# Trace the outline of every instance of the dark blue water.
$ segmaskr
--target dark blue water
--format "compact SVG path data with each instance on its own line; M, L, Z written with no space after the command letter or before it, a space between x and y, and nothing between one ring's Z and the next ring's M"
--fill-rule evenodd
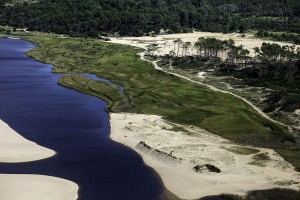
M48 159L29 163L9 164L0 164L0 173L33 174L49 175L64 178L75 182L80 186L79 195L79 200L113 200L117 199L144 200L165 199L162 195L163 187L157 174L151 169L143 164L141 157L131 150L109 139L109 116L104 110L106 103L98 99L57 85L60 75L51 73L51 66L37 62L22 53L34 47L32 44L22 40L0 39L0 117L21 135L41 145L56 151L58 155Z

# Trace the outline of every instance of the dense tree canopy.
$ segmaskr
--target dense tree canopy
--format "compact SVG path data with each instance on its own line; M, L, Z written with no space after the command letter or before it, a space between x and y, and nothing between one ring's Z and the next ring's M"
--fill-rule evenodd
M27 27L32 30L45 31L49 31L77 36L96 36L100 33L113 33L118 32L122 35L140 35L154 31L158 33L162 28L171 32L185 32L189 31L193 28L203 31L222 32L226 33L236 31L242 32L248 29L259 29L281 31L288 31L300 33L300 2L297 0L267 0L265 1L257 0L168 0L96 0L43 0L38 3L31 4L25 3L16 3L1 10L0 24L7 24L16 27Z
M11 1L9 0L0 0L0 7L5 5L7 3Z
M184 53L188 44L184 43L180 43L179 39L173 41L177 46L177 52L182 51L181 58L178 58L179 54L173 54L173 58L176 62L172 64L176 66L178 61L184 64L181 66L191 67L187 63L197 61L212 61L216 63L220 62L220 71L224 70L230 72L230 70L235 73L238 71L246 74L247 78L257 77L260 78L267 77L271 78L292 79L299 77L300 67L300 48L296 48L296 46L281 46L275 43L263 43L261 47L254 47L255 57L250 57L250 51L242 46L244 45L236 46L234 41L232 39L226 40L222 40L214 38L207 38L201 37L194 45L197 55L196 57L188 56ZM169 54L164 57L171 58ZM197 68L197 65L190 65ZM175 50L176 45L174 45Z
M295 44L300 44L300 34L284 33L274 33L266 31L259 30L256 34L256 36L261 37L271 38L272 40L281 41L289 41L294 43Z

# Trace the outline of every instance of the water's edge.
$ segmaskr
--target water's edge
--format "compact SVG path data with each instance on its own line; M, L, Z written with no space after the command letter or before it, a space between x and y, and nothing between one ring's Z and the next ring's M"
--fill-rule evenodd
M68 73L71 75L80 75L88 78L95 81L100 81L111 85L116 86L120 88L120 92L123 92L124 90L124 86L120 86L115 83L114 83L107 79L105 79L94 74L82 73ZM164 191L165 192L163 192L166 197L165 198L169 200L181 200L181 198L180 198L173 193L173 192L169 190L163 185ZM201 198L201 200L222 200L224 199L219 196L217 196L213 195L215 196L210 196ZM55 74L59 74L63 75L66 73L59 73L51 71L51 73ZM131 148L121 143L117 142L119 144L125 147L126 148ZM133 149L132 149L135 153L142 157L140 154ZM38 62L42 62L38 60L37 60L33 57L31 58L35 59ZM155 171L151 166L149 166L151 169ZM109 115L109 113L105 108L105 110ZM163 184L163 182L161 178L160 176L161 182ZM80 93L82 93L82 92L75 90L76 91ZM98 99L101 99L102 101L106 101L100 98ZM71 89L73 90L75 89L69 88L67 89ZM26 52L24 53L28 56ZM60 85L63 87L66 87L62 85ZM46 64L48 63L43 63ZM94 95L89 95L92 96ZM26 42L26 39L25 40ZM30 57L32 56L29 56Z
M0 107L0 117L4 119L18 132L23 136L37 143L56 151L57 155L52 158L31 163L13 164L0 164L0 173L31 174L41 174L59 177L74 181L80 186L79 199L89 200L104 199L165 199L162 194L163 188L160 177L151 169L144 164L140 156L131 150L110 140L109 135L109 116L104 110L106 103L96 98L58 86L57 82L60 76L51 72L51 66L43 64L21 54L35 47L31 44L22 40L1 39L0 50L0 68L3 73L0 74L0 89L2 98L0 97Z
M65 73L53 72L53 70L52 71L50 72L54 74L65 75L78 75L83 76L95 81L100 81L106 83L110 85L116 86L120 88L120 92L123 92L124 90L124 86L120 86L115 83L114 83L107 79L105 79L94 74L82 73ZM167 200L182 200L174 194L174 193L169 190L163 185L164 190L163 194ZM28 51L24 52L27 56L32 58L36 61L44 64L48 64L40 61L31 56L29 56L26 52ZM117 143L127 148L131 149L131 148L118 142ZM73 90L75 89L66 87L62 85L60 85L60 86ZM132 149L134 152L142 158L134 149ZM106 108L103 110L109 114L109 113ZM162 185L163 183L161 177L158 178L160 178ZM84 94L86 94L79 91L75 90L80 93ZM105 102L105 100L100 98L99 99ZM209 200L218 200L216 199L206 199ZM155 171L150 165L149 167ZM21 39L23 40L29 42L25 39ZM34 49L37 47L35 46L33 49ZM50 64L52 67L52 69L53 69L53 66ZM94 95L90 95L88 96L92 96ZM31 41L30 43L32 43ZM32 50L31 48L30 50ZM86 95L88 95L87 93ZM159 174L157 175L159 176ZM162 198L164 198L163 196ZM110 127L110 124L109 125Z
M160 180L160 176L159 178L161 183L164 190L163 195L161 194L159 198L160 199L170 199L179 200L179 198L175 196L172 192L168 191L164 186L161 179ZM101 78L93 74L85 74L75 73L73 74L80 75L90 78L90 79L104 82L108 84L116 85L108 80ZM211 197L206 197L202 199L209 200L219 200L222 198L215 196ZM65 74L61 73L52 72L52 67L54 66L51 66L51 73L55 75L63 75ZM121 93L124 89L124 87L119 85ZM33 58L32 58L33 59L37 62L41 63L43 63ZM22 52L28 56L26 53L28 50L24 52ZM124 148L129 148L125 146L121 144ZM22 38L23 41L25 41L27 40ZM43 64L50 66L49 64ZM37 47L35 46L32 49ZM138 156L141 158L139 154ZM150 199L154 199L156 198L152 198ZM81 94L83 93L78 92ZM137 154L139 153L134 152ZM103 110L106 111L106 109ZM110 126L110 124L107 125ZM102 98L101 100L103 101Z

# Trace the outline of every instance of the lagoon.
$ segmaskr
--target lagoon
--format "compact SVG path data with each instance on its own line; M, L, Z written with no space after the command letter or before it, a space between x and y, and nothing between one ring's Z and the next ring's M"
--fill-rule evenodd
M57 82L61 75L51 73L52 66L38 62L26 56L24 51L34 48L33 44L25 41L0 38L0 118L24 137L41 145L56 151L57 155L51 158L34 162L11 164L0 163L0 173L17 174L39 174L59 177L73 181L79 185L79 200L100 200L128 199L147 200L164 199L163 188L160 177L150 168L145 165L140 157L132 150L112 141L109 137L110 129L108 113L104 111L106 103L99 99L59 86Z

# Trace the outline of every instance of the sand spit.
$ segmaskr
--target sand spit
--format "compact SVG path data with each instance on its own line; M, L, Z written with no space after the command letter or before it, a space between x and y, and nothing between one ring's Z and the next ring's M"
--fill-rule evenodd
M251 34L246 34L245 37L242 37L242 34L238 33L224 34L220 33L200 32L194 32L192 33L173 34L165 35L159 35L155 37L146 36L142 37L130 37L114 38L110 38L113 43L132 45L137 47L146 49L148 45L153 44L157 44L156 49L154 52L154 55L160 55L158 56L169 54L171 50L177 52L177 43L174 48L174 44L173 41L177 39L182 39L183 42L190 42L193 44L201 37L212 37L223 40L233 39L237 45L242 45L250 51L250 55L255 56L253 48L261 46L263 42L270 43L275 43L283 46L287 45L292 46L292 43L282 42L276 42L269 40L263 40L255 37ZM196 49L191 48L187 51L187 55L196 55ZM181 57L182 51L180 50L178 55ZM295 45L296 47L300 47L300 45Z
M162 117L154 115L134 114L125 113L121 114L111 113L110 118L112 139L133 149L142 156L146 164L155 169L161 177L167 189L183 199L194 199L209 195L216 195L222 193L226 193L243 194L250 190L261 189L267 189L277 187L282 187L296 189L300 189L300 177L290 164L277 154L274 150L262 148L240 146L218 136L196 127L174 124L162 119ZM213 165L222 171L220 173L212 172L208 169L207 165ZM197 173L194 167L199 169Z
M24 138L9 127L6 123L1 120L0 121L0 162L9 163L27 162L32 161L48 158L54 155L56 154L53 150L40 146L35 143L28 140Z
M70 181L54 177L37 175L16 175L0 174L0 192L1 190L0 200L73 200L77 199L77 194L78 186L74 183Z
M28 175L6 174L0 174L0 200L69 200L73 200L77 199L77 194L78 186L74 183L70 181L59 178L39 175ZM15 163L35 161L51 157L56 154L54 151L38 145L24 138L12 129L4 122L0 119L0 163Z

